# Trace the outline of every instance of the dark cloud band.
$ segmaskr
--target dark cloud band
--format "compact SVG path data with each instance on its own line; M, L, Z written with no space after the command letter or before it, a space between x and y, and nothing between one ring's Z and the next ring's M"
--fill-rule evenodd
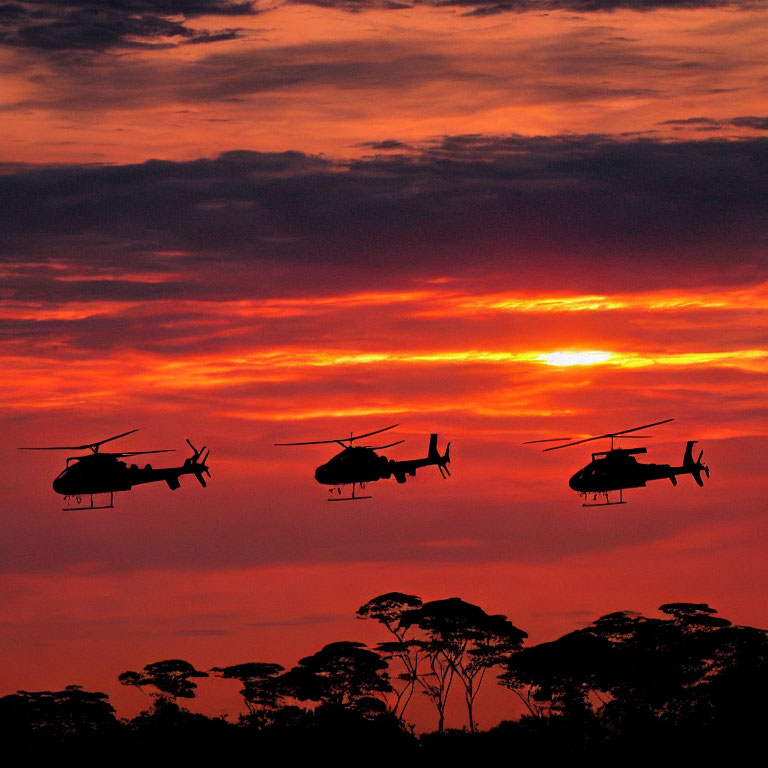
M24 299L74 291L71 283L46 284L35 266L51 260L94 275L94 283L77 285L77 291L114 292L118 286L97 281L104 272L189 270L185 292L214 289L207 278L195 288L196 267L216 261L222 291L228 290L226 276L255 263L290 268L315 266L332 280L336 270L359 270L366 276L397 270L414 273L457 272L472 262L511 271L566 269L569 263L601 279L613 269L622 275L636 274L638 280L663 282L672 265L683 274L729 267L721 279L764 263L766 254L765 211L768 207L768 139L671 142L644 140L621 141L601 136L535 137L451 136L419 150L401 150L390 140L368 157L347 163L297 153L228 152L214 159L189 162L155 161L120 167L78 166L12 169L0 178L0 250L16 272L4 282ZM157 296L158 285L142 281L125 283L126 296ZM183 253L183 262L157 257L157 253Z
M745 128L756 131L768 131L768 117L762 116L742 116L724 120L705 117L694 117L682 119L673 119L664 121L659 125L668 125L684 127L692 127L700 129L717 130L731 126L741 128Z
M186 43L211 43L238 37L239 29L200 30L190 27L187 22L192 19L210 15L225 16L245 16L261 13L253 0L84 0L73 0L63 3L46 0L21 0L0 5L0 44L52 52L64 51L101 52L117 48L176 45ZM290 0L296 4L309 4L353 12L374 9L399 10L421 5L464 9L466 15L485 15L509 12L544 12L562 10L573 12L593 12L623 10L652 11L658 9L689 9L727 7L760 7L758 0L407 0Z
M214 33L192 29L185 23L190 19L211 14L232 16L254 13L253 3L228 0L113 0L75 0L65 3L51 2L44 0L23 0L0 6L0 44L50 51L78 50L83 51L103 51L117 47L129 47L168 44L170 40L195 43L210 42L235 36L236 30L219 31Z
M658 9L688 9L717 8L729 6L748 7L760 7L759 0L408 0L404 2L389 0L293 0L294 3L310 4L326 7L338 8L352 12L370 9L396 10L422 5L441 7L456 7L468 9L468 15L485 15L508 12L542 12L562 10L574 12L594 12L622 10L651 11Z

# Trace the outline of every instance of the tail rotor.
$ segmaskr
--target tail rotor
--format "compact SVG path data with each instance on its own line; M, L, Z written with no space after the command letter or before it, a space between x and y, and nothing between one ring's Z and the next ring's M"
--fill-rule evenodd
M702 462L703 450L701 450L698 457L694 462L692 455L692 448L696 441L688 441L683 462L683 468L690 473L695 481L699 486L703 486L702 471L706 476L708 480L710 476L710 471L708 466Z
M441 456L438 456L437 466L444 480L448 478L446 477L451 475L450 471L447 466L450 461L449 451L450 449L450 441L446 447L445 453Z
M185 440L193 451L193 455L185 461L185 466L189 467L197 479L203 487L207 486L203 474L211 476L208 468L205 463L211 451L206 449L204 445L200 450L196 449L189 439Z
M437 466L444 480L450 473L447 466L450 460L449 452L450 446L450 442L447 444L445 452L442 456L438 453L437 446L438 434L432 433L429 441L427 461L428 462Z

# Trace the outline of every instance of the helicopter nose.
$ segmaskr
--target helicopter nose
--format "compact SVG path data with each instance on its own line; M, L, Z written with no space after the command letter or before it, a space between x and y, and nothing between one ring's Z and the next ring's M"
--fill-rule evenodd
M70 484L68 478L62 477L58 477L54 479L52 484L53 490L57 493L64 495L69 495L71 491Z
M581 491L583 488L583 471L579 471L572 476L569 481L569 486L572 490L577 491Z
M327 484L331 481L328 480L328 470L327 465L322 465L317 467L315 471L315 478L318 483L322 483Z

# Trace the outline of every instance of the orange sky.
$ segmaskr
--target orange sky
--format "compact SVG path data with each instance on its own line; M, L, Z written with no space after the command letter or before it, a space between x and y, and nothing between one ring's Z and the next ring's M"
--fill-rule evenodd
M139 162L148 158L192 159L231 149L293 150L349 156L361 153L361 145L395 138L410 143L448 134L520 134L599 133L701 138L701 131L738 137L755 131L753 127L728 123L735 117L764 115L768 42L765 37L766 9L722 8L575 14L569 11L467 17L454 8L416 7L400 11L369 11L359 14L308 5L285 4L259 16L241 18L241 38L214 44L108 51L95 60L81 54L40 56L37 50L15 46L0 51L5 76L3 103L11 116L4 124L3 160L10 162ZM192 27L231 28L233 19L206 17L192 22ZM725 123L685 124L687 119L701 117Z
M123 715L137 712L147 701L117 684L117 674L163 658L186 658L203 669L257 659L289 665L334 639L384 640L353 612L376 594L396 590L430 599L457 596L508 616L536 642L553 638L612 610L651 611L669 601L708 602L733 621L765 627L766 479L766 201L766 10L742 5L671 10L660 0L645 11L578 12L579 0L553 0L525 13L471 3L386 11L291 3L250 15L225 15L227 0L201 3L221 14L172 18L159 0L157 14L177 33L155 40L138 25L132 37L94 38L81 16L66 18L44 39L22 15L0 29L4 87L0 228L0 340L4 533L0 547L4 612L0 646L17 661L0 673L0 694L78 684L108 692ZM166 467L186 458L185 438L211 447L209 488L185 478L176 493L157 483L117 495L115 510L64 512L50 484L69 453L19 453L17 446L85 443L136 428L116 450L177 449L151 462ZM680 464L686 440L698 440L713 474L701 489L688 477L626 492L627 506L584 509L566 481L602 444L543 454L526 439L603 433L669 418L647 441L649 462ZM373 500L330 507L312 472L335 447L275 448L272 443L328 438L394 424L392 458L424 457L430 431L451 442L451 479L427 467L403 486L385 480L369 487ZM204 681L197 710L236 715L240 698L226 681ZM486 696L482 726L515 713L511 697ZM418 726L433 727L425 710Z

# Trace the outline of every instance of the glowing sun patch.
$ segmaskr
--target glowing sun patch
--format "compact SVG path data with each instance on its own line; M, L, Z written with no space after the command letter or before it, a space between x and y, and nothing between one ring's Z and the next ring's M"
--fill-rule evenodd
M537 359L542 363L553 366L582 366L599 364L606 362L611 359L612 354L609 352L594 350L586 350L584 351L559 351L541 354Z

